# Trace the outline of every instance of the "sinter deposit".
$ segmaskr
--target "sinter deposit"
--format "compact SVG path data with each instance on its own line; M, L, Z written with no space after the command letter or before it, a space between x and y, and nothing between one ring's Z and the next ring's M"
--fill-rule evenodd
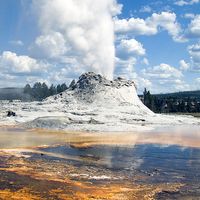
M73 83L65 92L49 97L41 102L14 102L2 101L1 106L0 117L1 125L15 124L19 124L26 127L37 128L35 127L43 128L77 130L102 131L127 131L148 129L159 126L178 125L187 125L192 124L196 125L200 124L200 120L191 116L177 116L156 114L149 110L138 98L134 82L119 78L112 81L108 80L101 75L90 72L84 74L79 77L78 81ZM7 117L6 113L9 109L15 112L16 116Z

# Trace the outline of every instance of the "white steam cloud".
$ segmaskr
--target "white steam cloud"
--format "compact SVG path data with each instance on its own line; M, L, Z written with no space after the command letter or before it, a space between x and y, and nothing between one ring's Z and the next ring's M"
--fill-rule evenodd
M33 7L35 12L37 13L39 26L41 34L36 40L34 45L32 48L35 52L39 52L40 56L48 57L48 59L63 59L71 58L75 59L82 71L93 71L101 74L110 79L113 78L115 54L114 39L114 29L113 16L115 16L121 12L121 5L117 4L116 0L33 0Z

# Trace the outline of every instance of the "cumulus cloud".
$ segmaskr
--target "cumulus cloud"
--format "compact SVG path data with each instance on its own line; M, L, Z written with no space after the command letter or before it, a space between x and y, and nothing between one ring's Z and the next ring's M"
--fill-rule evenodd
M168 80L162 81L159 83L163 85L162 89L161 90L162 91L166 90L164 89L163 88L167 87L165 88L167 89L166 92L181 91L186 91L191 89L190 85L188 84L183 80L177 79L173 79L175 80Z
M147 58L143 58L142 63L142 64L147 65L149 65L149 60Z
M10 74L32 74L35 72L40 72L47 69L48 65L42 62L41 62L29 57L30 56L19 56L15 53L8 51L4 51L0 57L0 66L1 72L2 72L9 75Z
M115 53L114 40L114 26L112 17L115 16L121 12L121 5L117 4L116 0L103 0L99 1L87 0L84 1L80 0L48 0L50 1L42 0L34 0L33 3L34 12L38 15L39 27L42 34L36 39L35 43L36 49L41 50L46 56L57 57L61 56L75 58L80 68L86 71L90 70L102 74L111 79L112 79L114 68ZM55 53L50 49L55 48Z
M141 92L142 92L145 87L147 88L151 88L152 86L152 82L147 78L141 76L136 73L135 68L135 64L137 63L137 59L133 57L128 58L130 59L124 60L116 57L116 62L115 75L121 77L131 80L134 80L135 83L138 91Z
M137 62L137 59L133 57L131 57L125 60L123 59L121 59L117 57L116 56L115 61L116 65L115 72L116 75L124 78L134 80L136 77L137 76L135 71L134 67Z
M149 79L141 77L138 75L137 75L135 80L136 84L136 86L138 90L139 91L143 92L144 88L152 89L153 85L153 84Z
M45 82L49 85L53 83L56 84L65 82L68 83L73 79L80 75L84 71L80 71L80 68L78 67L75 59L70 59L66 58L64 62L65 64L50 62L35 59L28 56L22 55L17 55L16 53L8 51L4 51L0 56L0 72L1 70L0 79L0 83L1 87L16 87L16 85L23 87L27 83L32 84L39 81L41 82ZM68 68L65 67L67 62Z
M180 6L191 5L196 4L200 2L200 0L179 0L177 1L173 4Z
M160 79L164 79L177 78L181 78L183 75L181 71L177 69L176 68L164 63L161 63L161 64L157 66L151 67L148 68L143 70L143 74L147 76L148 77Z
M152 83L151 90L153 93L168 92L178 91L189 90L190 88L190 86L184 81L184 77L182 72L178 69L174 67L164 63L161 64L153 67L150 67L141 71L141 76L148 80Z
M190 55L192 68L194 70L200 70L200 41L199 43L192 45L191 44L188 48L188 51Z
M137 35L154 35L158 33L160 28L167 31L172 37L175 41L182 41L182 39L181 34L182 30L179 23L177 22L175 13L167 12L161 12L160 14L154 13L149 17L145 19L137 18L124 19L120 19L116 18L115 21L115 29L116 33L122 34L126 33L130 33L136 36Z
M136 72L134 67L140 58L141 57L143 57L146 53L146 51L141 43L134 39L122 39L116 47L116 58L115 62L116 66L115 70L115 74L121 77L128 79L134 80L137 85L139 78ZM145 83L144 79L141 78L141 82ZM145 85L140 84L140 85L139 89ZM146 81L146 85L148 83L150 83Z
M125 59L129 58L133 56L144 56L146 52L146 51L143 47L143 45L141 43L134 39L129 39L131 40L126 39L122 39L118 45L117 45L116 49L116 53L118 57Z
M115 29L116 33L120 33L123 34L127 33L131 33L136 36L137 35L155 35L157 32L157 27L151 27L146 20L139 18L133 18L133 17L129 19L120 19L116 18L115 21Z
M35 42L30 48L30 49L34 56L35 56L38 58L59 58L65 54L67 50L67 49L63 35L58 32L53 32L50 34L42 35L37 38Z
M200 38L200 15L196 15L196 17L195 15L188 27L186 31L186 37L187 37L191 38L189 37L196 38L194 37L199 38Z
M179 62L180 70L185 71L186 71L190 68L190 64L186 62L184 61L186 60L180 60Z

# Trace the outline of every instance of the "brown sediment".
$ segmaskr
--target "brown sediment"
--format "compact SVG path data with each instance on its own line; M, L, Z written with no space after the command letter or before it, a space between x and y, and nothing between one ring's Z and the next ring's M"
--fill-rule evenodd
M88 170L87 166L77 166L65 160L80 161L80 158L71 156L47 152L43 152L41 147L40 151L37 147L44 144L40 143L37 145L27 146L28 149L3 149L0 152L0 199L7 200L9 196L16 200L17 199L27 200L30 199L36 200L41 199L62 199L66 200L71 199L79 200L94 199L131 199L144 199L149 200L155 198L156 194L166 191L172 192L177 191L184 185L180 183L173 183L169 184L165 183L159 184L138 184L135 180L144 180L149 178L147 174L138 173L131 177L127 177L123 175L101 168L100 172L93 169ZM190 134L182 132L176 132L138 133L90 133L67 131L53 131L38 129L32 130L23 130L25 133L38 138L45 135L45 145L60 145L67 144L74 148L89 148L96 145L106 145L132 146L139 144L179 145L185 147L200 147L200 132L191 132ZM107 180L92 180L85 176L80 175L86 173L99 176L108 174L111 178ZM42 155L63 159L65 159L64 163L60 160L57 162L45 160ZM98 163L95 159L91 157L81 158L82 162L85 158L88 163L97 164ZM38 156L33 160L29 159L28 155L23 155L24 151ZM77 176L72 176L73 173Z
M200 130L190 130L186 131L182 129L176 131L166 132L168 131L154 132L106 132L108 133L102 132L103 133L97 132L86 132L64 131L60 131L41 129L21 130L17 130L16 134L7 134L11 130L2 129L4 130L0 130L3 134L0 135L1 142L5 139L4 147L6 146L5 142L15 141L16 136L18 132L20 133L18 137L20 141L20 137L25 138L24 143L17 144L18 142L9 144L8 148L18 148L16 147L23 148L32 148L45 145L56 145L69 144L74 147L79 148L87 148L96 145L117 145L126 146L131 145L131 146L139 144L149 144L172 145L177 145L185 147L193 147L200 148ZM37 139L40 138L41 140Z
M0 158L1 165L0 172L0 199L7 200L9 196L15 199L22 199L26 200L31 199L35 200L42 199L62 199L66 200L71 199L79 200L96 199L102 199L125 200L144 199L149 200L154 198L156 194L163 191L178 191L183 185L178 183L170 184L138 184L134 183L134 179L125 177L121 180L103 180L94 182L88 179L81 179L79 176L75 179L70 176L70 174L77 173L85 173L84 167L78 167L68 163L46 161L42 159L39 159L32 161L22 157L16 157L10 153L5 154L1 153Z
M82 200L93 199L98 199L129 200L136 200L141 199L149 200L154 199L155 195L163 191L167 191L172 192L177 191L183 186L180 184L174 184L168 185L164 184L152 185L136 185L128 183L118 184L114 184L110 183L109 185L104 184L92 185L85 183L64 182L63 184L57 183L57 180L52 181L47 179L49 183L44 186L40 185L40 189L37 187L33 189L32 187L28 188L23 185L23 181L20 182L24 187L21 189L14 191L8 189L0 190L0 194L1 198L7 200L10 196L14 199L22 199L26 200L31 199L51 199L52 197L56 199L78 199ZM44 194L41 190L45 190L49 194ZM24 177L22 176L17 178L23 179ZM51 189L53 185L55 189ZM33 181L31 178L29 181Z
M23 189L16 191L12 191L8 189L2 190L0 190L0 199L5 200L41 200L41 197L37 196L39 195L34 195L30 193L30 189L24 188Z
M12 130L19 129L25 130L27 129L23 127L23 126L15 124L0 124L0 130L3 131L1 130L5 130L14 129Z
M177 145L187 147L191 147L200 148L200 131L190 129L188 132L183 129L176 130L169 132L165 131L157 132L101 132L89 132L67 131L51 131L43 129L35 129L31 130L40 134L59 134L63 141L68 142L73 146L77 148L87 148L96 145L124 145L149 144L174 145Z
M8 189L2 190L0 190L0 199L5 200L32 200L53 199L50 197L53 197L57 199L69 200L73 199L78 200L87 200L91 199L96 200L104 199L117 200L139 200L137 199L151 200L155 199L155 195L163 190L171 192L177 191L180 187L180 185L176 185L166 186L163 185L155 187L151 186L142 186L144 187L136 186L131 186L135 189L129 188L124 188L120 185L118 186L99 187L94 188L90 188L90 190L84 191L66 191L59 189L54 189L47 192L49 193L47 197L43 196L41 198L40 194L30 194L35 192L25 187L25 188L16 191L12 191Z

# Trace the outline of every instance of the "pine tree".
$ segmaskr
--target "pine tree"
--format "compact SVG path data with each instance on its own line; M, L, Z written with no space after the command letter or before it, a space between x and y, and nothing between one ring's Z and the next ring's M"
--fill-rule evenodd
M69 86L69 88L72 88L73 90L74 85L75 87L76 81L74 80L72 80Z
M32 94L35 99L38 100L42 100L42 84L40 82L36 82L33 87L32 92L34 94Z
M47 85L45 85L47 84L43 82L41 86L41 98L43 99L49 96L49 89Z
M56 94L56 87L52 84L49 89L49 95L51 96Z
M65 91L67 88L66 84L64 82L61 86L61 92Z
M24 88L24 93L29 94L31 95L32 89L30 85L31 84L26 84L26 86Z
M57 94L61 93L62 91L61 85L59 84L58 83L56 90L57 88Z

